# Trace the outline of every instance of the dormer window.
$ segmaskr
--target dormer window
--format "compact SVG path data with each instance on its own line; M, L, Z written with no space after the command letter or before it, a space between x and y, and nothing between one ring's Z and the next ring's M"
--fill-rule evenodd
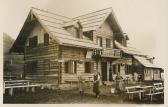
M72 34L72 36L76 37L77 38L83 38L82 30L82 26L80 22L78 21L80 20L71 20L73 21L65 22L64 27L68 32Z
M83 32L83 35L93 41L93 31L86 31L88 32Z

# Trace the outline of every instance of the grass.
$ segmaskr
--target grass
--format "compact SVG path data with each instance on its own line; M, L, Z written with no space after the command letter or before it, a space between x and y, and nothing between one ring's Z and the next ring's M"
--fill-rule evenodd
M26 93L25 91L17 90L15 90L14 95L15 96L10 96L6 93L4 96L4 104L161 104L165 103L160 99L156 97L153 102L151 102L147 99L142 99L142 101L139 101L138 96L132 101L128 100L127 96L125 95L120 96L115 94L111 94L110 91L110 87L103 87L105 86L101 87L101 93L100 98L96 98L93 92L92 93L92 89L87 89L83 97L80 96L78 91L77 89L67 90L51 90L47 89L41 90L42 89L37 89L35 93L30 92Z

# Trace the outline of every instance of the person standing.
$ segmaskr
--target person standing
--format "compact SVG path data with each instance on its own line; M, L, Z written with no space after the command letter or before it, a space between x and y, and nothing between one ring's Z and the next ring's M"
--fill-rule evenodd
M123 77L121 76L119 72L118 71L116 78L115 77L116 85L115 89L117 94L121 94L124 89L123 81Z
M94 94L95 93L97 98L99 98L100 92L100 74L99 73L95 73L94 76L93 89Z
M85 82L85 80L81 77L83 76L80 76L78 77L79 81L78 87L80 96L83 97L84 95Z

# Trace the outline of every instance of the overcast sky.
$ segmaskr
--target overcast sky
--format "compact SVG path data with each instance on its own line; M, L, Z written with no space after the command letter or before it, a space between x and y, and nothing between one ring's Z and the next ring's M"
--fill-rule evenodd
M168 47L167 43L168 39L168 0L2 0L1 7L3 10L2 17L3 15L3 31L5 32L14 38L16 38L27 16L29 11L32 6L39 8L44 9L67 16L72 17L84 14L90 12L98 10L109 7L112 7L116 17L120 25L124 32L128 34L130 41L134 46L140 50L145 53L156 57L156 59L157 63L165 68L167 67L168 63L167 58L168 60Z

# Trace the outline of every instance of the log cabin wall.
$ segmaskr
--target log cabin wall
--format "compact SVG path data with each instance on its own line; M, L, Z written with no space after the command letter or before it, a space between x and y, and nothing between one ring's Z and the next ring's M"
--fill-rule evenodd
M62 83L64 83L68 80L77 81L80 74L81 76L82 74L83 79L88 80L90 76L90 79L93 79L93 74L96 69L96 65L95 61L94 61L91 59L87 60L85 57L86 50L81 48L70 47L66 46L61 46L60 50L61 50L60 58L65 61L62 64ZM76 64L76 72L66 72L66 63L71 62L69 61L77 63ZM85 62L90 62L92 65L92 72L88 73L85 72ZM70 69L72 68L67 68Z
M44 35L47 34L44 29L43 29L39 23L36 23L36 24L28 37L26 42L26 46L24 51L25 55L24 57L25 61L25 74L26 78L33 79L37 82L44 82L48 83L57 84L58 82L58 53L59 47L58 43L54 40L52 39L50 35L47 36L49 36L48 40L48 44L45 45L44 42ZM32 38L36 36L37 38L37 46L31 47L29 41L30 43L30 38Z

